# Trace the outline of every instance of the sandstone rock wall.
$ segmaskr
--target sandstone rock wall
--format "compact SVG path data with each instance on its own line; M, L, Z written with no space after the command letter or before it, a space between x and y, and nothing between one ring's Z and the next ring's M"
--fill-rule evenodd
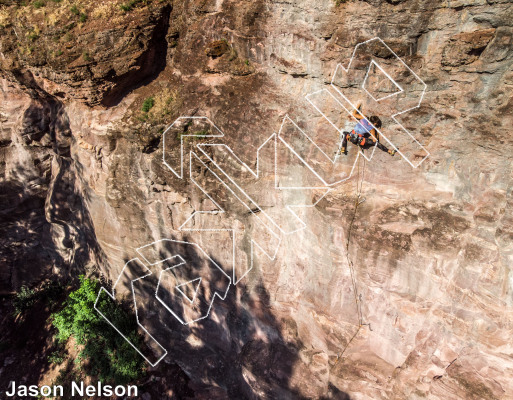
M513 240L511 134L513 119L513 5L508 1L340 1L221 1L152 2L124 14L116 5L107 10L87 1L80 5L91 17L80 24L59 4L48 5L45 12L2 4L1 53L0 153L2 213L1 291L10 292L52 273L72 277L95 268L114 281L127 260L136 256L135 249L160 238L188 238L179 228L196 210L213 210L212 202L188 180L175 177L163 163L162 131L180 115L208 116L226 135L222 140L243 161L254 168L258 149L272 133L279 130L285 114L322 144L329 146L322 118L304 96L328 87L338 63L347 63L356 44L379 35L428 85L421 107L400 119L431 155L415 170L402 158L379 152L324 197L321 188L282 199L269 186L228 165L267 213L280 218L287 200L316 205L300 212L308 228L283 237L274 261L260 254L253 268L223 303L217 300L210 318L186 328L157 306L146 318L155 335L172 350L164 362L178 364L189 376L197 398L333 398L374 399L505 399L513 397L511 345L513 313ZM248 212L203 168L197 178L226 209L228 225L240 227L247 238L258 235L255 213ZM277 165L280 179L307 186L318 179L284 150ZM213 257L223 258L230 237L215 240L205 234L198 237ZM242 270L251 260L250 248L239 245ZM140 111L143 101L152 95L158 103L150 113ZM259 166L272 175L275 161L271 156ZM228 163L225 153L213 151L213 159ZM65 24L51 24L51 15L57 15ZM339 115L339 128L345 128L348 119ZM179 148L179 139L168 144L174 152ZM360 203L355 210L355 195L360 192ZM329 176L331 167L318 166Z

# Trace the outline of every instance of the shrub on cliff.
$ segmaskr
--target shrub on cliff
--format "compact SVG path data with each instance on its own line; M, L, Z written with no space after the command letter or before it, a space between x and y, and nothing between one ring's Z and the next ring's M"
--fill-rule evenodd
M149 97L145 99L142 106L142 111L146 113L150 111L150 110L154 105L155 101L153 97Z
M14 313L15 316L23 314L27 310L33 306L37 300L37 293L35 290L27 288L28 287L23 286L13 299Z
M46 5L44 1L40 0L36 0L33 4L33 6L36 10L37 9L44 7Z
M154 95L145 99L141 107L141 110L136 117L139 121L148 123L153 126L169 123L169 121L176 117L176 114L182 103L182 101L179 93L177 89L163 88Z
M60 283L55 281L48 281L36 288L30 289L25 286L21 287L20 291L15 296L12 302L14 309L14 316L20 316L33 307L38 302L44 300L49 307L53 307L57 303L59 298L63 295L64 289Z
M130 344L103 319L99 313L93 308L100 288L98 281L80 276L80 287L70 294L61 311L53 315L53 324L58 330L56 337L59 342L67 342L72 336L80 351L78 359L87 373L107 382L123 384L136 380L142 376L144 365L143 360ZM98 305L116 325L123 327L132 343L140 343L141 339L137 333L136 318L113 301L104 300Z
M126 3L124 3L120 5L120 9L125 12L128 12L132 10L139 4L144 2L146 1L140 0L131 0Z

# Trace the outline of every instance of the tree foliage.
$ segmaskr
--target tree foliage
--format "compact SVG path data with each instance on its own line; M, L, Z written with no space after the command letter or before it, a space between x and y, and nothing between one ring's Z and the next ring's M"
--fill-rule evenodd
M142 376L144 365L143 360L130 344L103 319L99 313L95 310L94 305L100 289L100 284L96 280L80 277L80 287L75 291L70 293L69 297L61 311L53 315L53 323L58 331L56 337L59 342L67 342L72 336L80 350L77 362L81 364L89 375L96 376L103 381L118 384L124 384L136 380ZM141 338L137 333L137 326L135 317L113 301L103 298L97 306L103 313L107 312L109 318L128 338L132 343L137 344L141 342Z
M62 295L64 290L63 286L58 281L46 281L38 288L29 288L25 286L22 286L19 292L14 297L12 302L14 309L14 316L21 316L33 307L38 301L44 300L50 307L54 306Z

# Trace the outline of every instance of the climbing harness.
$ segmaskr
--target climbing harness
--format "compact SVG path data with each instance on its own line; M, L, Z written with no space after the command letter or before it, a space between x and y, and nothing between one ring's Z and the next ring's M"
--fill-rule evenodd
M363 147L365 145L366 141L364 134L358 133L354 130L352 132L348 134L346 138L353 143L353 144L358 145Z

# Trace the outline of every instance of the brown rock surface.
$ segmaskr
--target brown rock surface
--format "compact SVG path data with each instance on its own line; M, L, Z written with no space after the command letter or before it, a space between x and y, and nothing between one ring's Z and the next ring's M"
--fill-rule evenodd
M428 85L421 107L399 118L431 155L415 170L401 157L378 152L348 181L338 184L317 203L323 191L298 192L286 199L273 189L274 158L265 158L259 166L270 174L254 179L219 148L209 154L231 172L245 190L257 199L261 209L249 212L202 167L194 175L226 211L227 225L242 228L246 238L258 236L258 211L281 219L286 202L316 204L300 212L308 228L283 237L274 261L258 254L254 268L222 301L216 300L211 317L186 327L157 305L145 318L155 336L171 350L164 363L178 365L187 375L195 398L269 398L436 399L513 399L513 179L512 174L513 126L513 4L509 1L460 0L456 1L346 1L256 1L242 0L149 2L124 13L116 3L79 2L89 18L83 23L68 10L71 4L66 0L37 9L11 2L0 4L0 202L0 292L9 293L53 274L71 278L95 268L114 281L127 261L137 256L134 249L164 237L185 240L194 234L177 230L196 211L213 209L212 202L187 179L178 179L163 163L162 131L180 115L206 116L226 133L219 141L199 135L185 143L188 150L201 143L225 143L243 162L255 167L257 149L280 127L286 114L330 152L329 130L305 96L328 87L337 64L348 62L356 44L379 35ZM277 167L279 177L306 185L319 180L283 149ZM193 237L204 244L212 257L222 261L230 244L228 235L213 238L206 233ZM251 256L247 240L240 245L240 265L247 267ZM167 144L172 156L179 153L180 136ZM151 96L156 101L150 112L141 111L142 103ZM354 210L357 183L365 200ZM332 165L315 166L330 177ZM313 146L301 149L311 155Z

